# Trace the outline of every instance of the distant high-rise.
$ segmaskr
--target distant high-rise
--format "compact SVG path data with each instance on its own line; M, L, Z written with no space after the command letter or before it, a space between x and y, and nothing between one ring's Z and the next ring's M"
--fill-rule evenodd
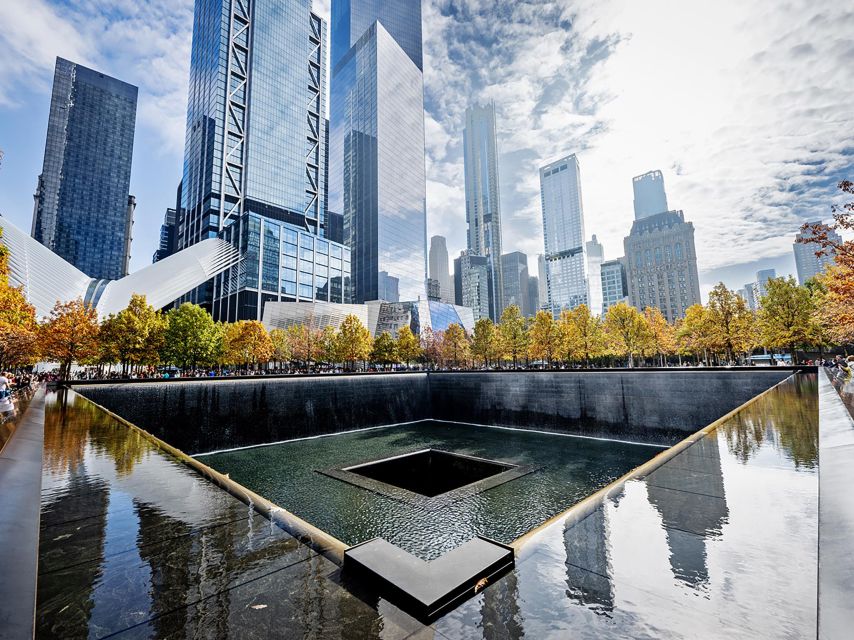
M426 298L427 263L426 248L426 183L425 168L420 3L401 0L335 0L332 4L332 36L333 44L330 103L329 207L344 215L344 241L352 250L353 298L356 303L381 299L389 294L388 278L395 279L399 300L412 301Z
M162 260L176 252L176 226L178 218L178 211L180 211L182 198L182 183L179 182L176 192L176 204L174 208L168 208L165 213L163 222L160 229L160 238L158 248L154 253L152 259L153 263Z
M467 235L468 250L486 258L490 275L489 305L490 309L489 315L494 321L498 320L505 304L502 300L503 292L503 279L501 267L502 248L498 161L494 103L484 106L475 106L467 108L464 135L464 153Z
M534 316L540 307L539 296L540 289L539 284L539 278L536 276L529 276L528 285L528 301L527 306L528 310L528 315Z
M582 304L588 304L588 268L585 244L585 236L579 164L574 154L541 167L539 172L545 249L545 266L549 305L556 316L562 309L572 309Z
M221 320L262 319L265 302L285 300L348 301L350 251L327 238L325 178L326 172L326 22L312 12L311 0L255 0L251 3L196 0L191 54L182 197L176 228L177 250L218 234L241 249L242 262L187 298L211 308L214 316Z
M529 282L529 275L526 254L517 251L501 255L501 268L503 276L503 298L505 307L512 305L517 305L524 316L531 316L536 310L531 310L528 290Z
M767 294L767 286L768 280L776 278L776 270L772 268L773 269L765 269L757 271L756 276L756 281L752 284L754 304L758 308L761 304L761 298Z
M603 296L602 313L605 314L609 307L627 299L628 293L625 268L623 259L618 259L601 263L601 281Z
M588 307L591 314L598 316L602 315L603 307L603 294L601 278L601 267L604 261L604 249L602 244L598 242L596 235L593 234L592 239L586 243L587 260L588 270Z
M462 251L460 257L454 260L454 270L455 304L472 309L475 320L489 317L490 307L490 271L487 258L470 251Z
M446 240L443 236L431 236L429 254L429 277L437 282L439 293L439 299L444 302L452 303L454 298L454 292L449 269L449 258L447 249Z
M816 256L816 251L820 249L819 244L805 244L798 241L807 238L811 238L813 234L809 232L798 232L793 247L797 273L799 283L803 285L808 280L825 271L826 268L834 263L834 249L827 249L827 255ZM841 237L833 230L828 230L828 239L838 242L842 241ZM820 221L813 221L806 224L820 224Z
M683 211L669 211L635 220L629 235L624 241L628 288L631 304L640 310L649 307L658 307L669 322L684 317L687 307L701 302L695 246L693 224L685 221Z
M756 299L754 295L754 283L748 283L743 286L744 287L736 292L744 299L747 306L751 311L756 311L758 307L757 306Z
M649 216L668 211L667 201L662 172L658 170L654 170L633 178L634 207L635 219L638 220Z
M537 309L550 308L548 293L545 256L542 254L538 254L538 305Z
M137 87L62 58L57 58L51 100L43 166L35 196L32 236L64 259L91 277L102 279L118 279L127 275L133 214L136 202L129 192L138 91Z

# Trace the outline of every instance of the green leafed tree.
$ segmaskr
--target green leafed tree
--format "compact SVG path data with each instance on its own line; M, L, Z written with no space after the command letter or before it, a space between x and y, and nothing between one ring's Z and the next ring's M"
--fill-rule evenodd
M213 365L218 363L222 347L222 332L205 309L197 305L187 302L177 308L169 310L166 314L165 338L162 349L162 360L175 366L184 371L188 369Z
M399 362L395 341L389 332L384 331L374 340L370 358L373 363L385 366Z

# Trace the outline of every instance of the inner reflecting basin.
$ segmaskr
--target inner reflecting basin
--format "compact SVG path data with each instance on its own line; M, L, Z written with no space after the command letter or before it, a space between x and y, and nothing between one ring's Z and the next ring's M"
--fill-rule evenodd
M430 421L381 428L197 456L204 463L350 545L378 536L428 561L480 534L506 544L661 452L662 447L526 431ZM433 449L487 460L505 465L498 472L515 465L531 471L481 491L450 492L416 502L324 475L326 470L344 468L427 449Z

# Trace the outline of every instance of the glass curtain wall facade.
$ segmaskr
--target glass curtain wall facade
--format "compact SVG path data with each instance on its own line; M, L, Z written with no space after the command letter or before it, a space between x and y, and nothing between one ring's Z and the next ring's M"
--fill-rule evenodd
M501 256L503 280L503 298L505 306L516 305L524 316L530 316L536 313L536 309L531 310L528 290L529 280L527 257L523 252L512 252Z
M490 301L489 292L491 288L489 264L486 257L477 255L473 252L465 251L454 261L455 299L455 304L472 309L475 320L489 317L490 309Z
M240 225L231 225L224 230L223 237L234 244L245 247L241 270L232 270L230 278L238 281L232 282L217 278L214 302L214 316L232 322L239 319L263 319L257 314L269 302L323 302L346 303L345 292L349 286L351 255L347 247L320 237L298 226L248 212ZM219 287L228 287L237 298L233 301L227 294L219 291ZM240 238L233 237L238 233L242 234Z
M181 208L176 229L176 245L178 249L224 233L232 225L254 224L258 217L289 224L321 239L328 233L325 209L326 144L325 105L327 35L325 22L311 11L311 0L282 3L275 0L197 0L195 7ZM261 318L265 296L248 284L255 280L241 271L255 268L249 260L187 297L214 310L216 316L241 319ZM227 234L246 257L255 250L244 242L253 234L240 228ZM250 313L251 298L258 299L257 308Z
M796 233L796 239L793 245L798 280L801 285L805 284L808 280L825 271L827 267L834 264L834 250L830 248L826 249L827 255L816 256L816 250L820 247L815 244L805 244L798 241L805 238L810 238L814 235L808 231ZM827 233L828 239L840 243L843 239L834 231L830 229ZM820 224L822 221L813 221L806 224Z
M556 317L563 309L572 309L582 304L588 304L588 266L584 239L585 235L581 191L579 162L574 154L540 168L541 201L544 234L546 282L549 306Z
M662 173L660 170L654 170L633 178L634 209L635 219L641 219L649 216L668 211L668 208Z
M340 13L349 13L349 38L353 39L355 19L370 24L342 56L338 47L333 53L330 105L330 170L329 207L344 214L344 243L352 249L352 298L355 303L383 299L389 302L425 300L427 279L423 97L423 82L420 62L420 4L390 2L360 3L355 1L333 3L333 26L347 23ZM399 20L418 34L417 60L397 42L385 26L385 20ZM332 39L343 48L344 35L336 31ZM362 11L368 11L374 20L365 19Z
M603 295L602 313L605 314L609 307L613 306L622 301L625 301L628 295L625 268L621 259L603 262L601 266L601 279Z
M498 158L495 121L495 109L494 104L470 107L466 111L466 120L464 134L464 157L466 204L466 219L468 227L467 242L468 250L486 258L490 275L489 304L489 317L497 322L504 307L503 295L504 289L501 261L502 250Z
M138 91L137 87L62 58L57 58L51 100L43 166L35 196L32 236L61 257L91 277L101 279L118 279L127 274L134 200L129 196L129 191Z

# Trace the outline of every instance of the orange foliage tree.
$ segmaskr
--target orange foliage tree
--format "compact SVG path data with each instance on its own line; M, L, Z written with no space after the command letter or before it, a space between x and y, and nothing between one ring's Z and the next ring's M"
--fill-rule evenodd
M94 308L85 304L80 298L69 302L57 302L41 330L41 340L42 354L46 358L60 363L60 379L67 379L73 362L92 359L99 353L99 327L97 313Z

